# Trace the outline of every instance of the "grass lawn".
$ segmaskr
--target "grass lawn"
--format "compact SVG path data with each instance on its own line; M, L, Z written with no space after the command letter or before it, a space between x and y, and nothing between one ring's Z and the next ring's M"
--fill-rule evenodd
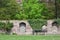
M34 35L28 35L24 36L22 35L18 36L14 35L0 35L0 40L60 40L60 36L58 35L53 35L55 36L50 35L46 36L42 35L36 35L38 36Z

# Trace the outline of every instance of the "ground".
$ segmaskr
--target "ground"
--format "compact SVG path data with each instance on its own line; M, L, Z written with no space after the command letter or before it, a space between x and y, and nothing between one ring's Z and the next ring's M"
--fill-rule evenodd
M15 35L0 35L0 40L60 40L60 36L58 35L52 35L54 36L50 35L45 36L43 35L36 35L38 36L34 35L25 35L27 36L19 35L21 36Z

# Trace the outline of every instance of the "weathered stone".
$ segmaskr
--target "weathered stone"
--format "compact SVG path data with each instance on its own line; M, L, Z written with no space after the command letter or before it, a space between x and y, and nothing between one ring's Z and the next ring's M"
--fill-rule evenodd
M17 35L30 35L33 34L33 30L32 27L30 25L27 20L10 20L11 23L13 23L13 28L11 29L11 34L16 33ZM47 32L45 32L45 34L60 34L60 27L59 28L55 25L52 26L52 23L54 22L54 20L49 20L47 21L47 26L44 25L44 26L42 26L42 30L45 30L46 28ZM27 25L25 25L25 28L23 28L23 26L20 25L22 23ZM0 30L0 33L6 33L3 30ZM0 22L5 22L5 23L7 22L6 20L1 20ZM23 31L22 33L21 31ZM22 28L21 27L22 27ZM23 30L22 29L23 29ZM39 32L40 33L40 32ZM43 33L44 33L44 32Z

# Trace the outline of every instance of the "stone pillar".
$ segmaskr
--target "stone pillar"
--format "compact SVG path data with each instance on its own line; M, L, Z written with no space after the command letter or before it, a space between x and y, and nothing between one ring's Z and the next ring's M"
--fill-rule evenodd
M52 34L52 24L53 20L48 20L47 23L47 34Z
M29 26L29 22L26 27L26 34L32 34L32 29L30 25Z
M13 22L12 34L15 33L17 34L18 33L18 29L19 28L18 24L19 26L18 22Z

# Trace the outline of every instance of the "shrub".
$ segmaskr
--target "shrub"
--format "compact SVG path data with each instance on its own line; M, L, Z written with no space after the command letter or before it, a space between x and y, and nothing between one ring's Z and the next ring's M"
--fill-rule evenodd
M11 28L13 27L13 23L8 22L4 23L5 22L0 22L0 29L2 29L8 32L10 32Z
M3 29L5 25L5 23L1 22L0 23L0 29Z
M60 24L60 19L55 19L55 20L58 24L59 26Z
M13 28L13 23L7 22L5 26L7 31L11 30L12 26Z
M18 35L15 33L13 33L13 35Z
M41 27L47 23L47 20L39 19L32 19L28 20L28 21L33 29L41 29Z

